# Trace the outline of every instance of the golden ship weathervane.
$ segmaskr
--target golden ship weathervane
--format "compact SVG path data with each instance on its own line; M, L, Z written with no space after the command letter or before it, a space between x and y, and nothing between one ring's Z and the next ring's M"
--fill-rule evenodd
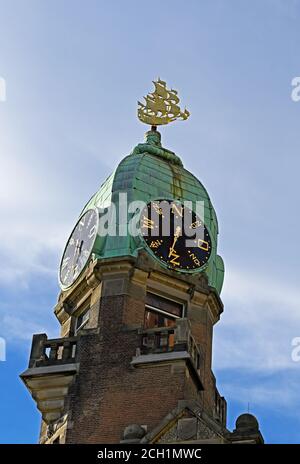
M178 91L171 89L167 89L167 83L158 78L158 80L153 82L155 90L144 97L145 103L138 102L138 117L141 122L151 125L153 128L159 125L165 125L176 120L186 120L190 115L189 111L185 109L182 111L178 104L179 104Z

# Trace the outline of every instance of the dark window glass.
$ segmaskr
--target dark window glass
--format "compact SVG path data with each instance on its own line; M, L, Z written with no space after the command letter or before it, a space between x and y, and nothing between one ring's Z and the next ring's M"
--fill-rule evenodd
M171 327L175 326L176 320L174 317L171 317L161 313L146 308L145 313L145 318L144 327L148 329L148 328L165 327Z
M182 316L183 309L183 305L179 303L172 301L149 292L146 296L146 302L145 315L144 326L146 329L164 327L174 327L176 324L176 319Z
M146 307L151 305L151 309L157 309L178 317L182 317L182 312L183 306L182 304L159 296L152 293L148 292L146 296Z
M76 332L86 324L89 319L89 308L84 311L77 317L76 324Z

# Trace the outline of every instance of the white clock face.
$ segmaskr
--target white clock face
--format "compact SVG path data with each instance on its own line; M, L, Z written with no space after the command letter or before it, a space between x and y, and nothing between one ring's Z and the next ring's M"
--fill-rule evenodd
M59 273L59 282L62 289L66 289L70 287L80 275L88 261L92 252L95 241L97 236L99 220L98 210L94 209L89 209L80 218L73 230L71 235L68 240L61 261Z

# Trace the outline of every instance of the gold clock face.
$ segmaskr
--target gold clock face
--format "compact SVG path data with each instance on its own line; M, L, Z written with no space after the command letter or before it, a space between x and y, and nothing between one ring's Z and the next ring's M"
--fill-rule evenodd
M142 236L147 245L157 258L170 268L176 270L187 272L191 272L200 269L207 264L211 254L212 246L211 238L207 228L201 219L192 210L177 202L169 200L157 200L148 204L141 213L140 222L140 228Z

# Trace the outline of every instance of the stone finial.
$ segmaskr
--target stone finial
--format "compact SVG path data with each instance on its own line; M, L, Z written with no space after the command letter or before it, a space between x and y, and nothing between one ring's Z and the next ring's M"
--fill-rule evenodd
M239 432L258 432L259 430L259 424L255 416L251 414L247 413L244 413L237 418L236 423L236 430Z
M145 428L144 428L138 424L131 424L126 427L125 428L123 434L123 439L120 443L139 443L139 441L143 438L146 433L146 432Z
M255 416L248 413L244 413L237 418L236 423L236 427L231 434L230 440L234 443L250 443L263 444L264 440L259 429L259 424Z

